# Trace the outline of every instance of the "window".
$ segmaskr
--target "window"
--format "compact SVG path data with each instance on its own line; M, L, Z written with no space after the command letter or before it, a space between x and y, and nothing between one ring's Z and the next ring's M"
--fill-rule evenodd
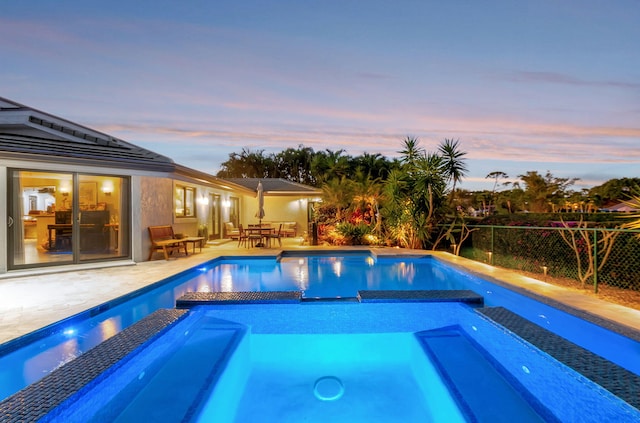
M195 210L196 210L195 203L195 188L191 187L182 186L176 185L175 194L175 213L176 217L196 217Z

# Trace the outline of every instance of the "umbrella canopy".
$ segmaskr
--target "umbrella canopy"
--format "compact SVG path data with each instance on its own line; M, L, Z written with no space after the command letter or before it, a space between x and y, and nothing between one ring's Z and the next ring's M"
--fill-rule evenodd
M264 207L264 193L261 181L258 182L257 190L258 206L258 210L256 214L256 217L258 217L261 223L262 218L265 216Z

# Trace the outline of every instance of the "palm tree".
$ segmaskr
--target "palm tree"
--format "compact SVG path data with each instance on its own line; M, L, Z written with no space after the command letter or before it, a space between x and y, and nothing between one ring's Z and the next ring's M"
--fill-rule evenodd
M456 184L459 183L466 174L468 170L465 161L464 157L467 153L459 149L459 140L446 139L439 145L439 152L442 158L441 169L448 179L452 184L452 193L455 193ZM451 197L451 202L453 199L453 194Z
M384 217L391 237L400 245L411 248L424 248L443 213L446 194L447 178L443 172L442 157L435 153L425 153L419 149L415 140L408 138L405 142L405 148L402 152L402 167L391 171L384 185Z
M336 214L335 216L336 222L340 222L342 219L342 211L349 207L353 198L353 189L352 182L344 176L340 178L333 178L322 184L323 199L325 203L335 206L336 210Z
M349 157L344 155L345 151L341 149L337 151L327 149L323 152L318 152L313 159L311 165L311 169L316 178L319 183L323 183L331 179L346 177L349 173L350 168L349 163Z
M629 206L635 208L640 208L640 186L634 186L631 190L630 200L623 201ZM633 220L622 225L623 228L635 230L640 230L640 213L636 213L628 217ZM640 234L638 234L639 239L640 238Z
M371 178L368 174L358 171L354 177L352 186L353 190L353 194L352 209L362 211L364 219L364 213L369 210L371 214L371 219L369 223L373 225L375 231L379 233L380 226L378 218L379 206L382 194L381 182L380 178Z
M356 157L352 160L352 169L357 172L359 170L366 175L373 179L378 179L385 180L391 167L391 163L385 157L378 153L372 154L365 152L363 155Z
M407 164L413 166L419 157L423 156L425 153L423 149L418 146L419 142L417 138L407 136L403 141L404 149L399 152L402 155L400 160L402 164Z

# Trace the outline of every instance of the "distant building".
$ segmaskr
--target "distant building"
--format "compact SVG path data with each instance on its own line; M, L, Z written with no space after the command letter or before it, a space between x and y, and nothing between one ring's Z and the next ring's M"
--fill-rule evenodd
M601 212L622 213L635 213L640 212L640 204L636 202L632 201L624 202L614 204L600 209Z

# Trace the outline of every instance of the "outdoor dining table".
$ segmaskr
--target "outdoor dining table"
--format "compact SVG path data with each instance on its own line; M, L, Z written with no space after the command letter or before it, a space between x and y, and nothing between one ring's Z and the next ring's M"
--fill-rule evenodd
M249 225L246 230L249 236L254 235L260 235L260 242L255 246L270 248L271 240L271 234L275 233L275 228L270 226L254 225Z

